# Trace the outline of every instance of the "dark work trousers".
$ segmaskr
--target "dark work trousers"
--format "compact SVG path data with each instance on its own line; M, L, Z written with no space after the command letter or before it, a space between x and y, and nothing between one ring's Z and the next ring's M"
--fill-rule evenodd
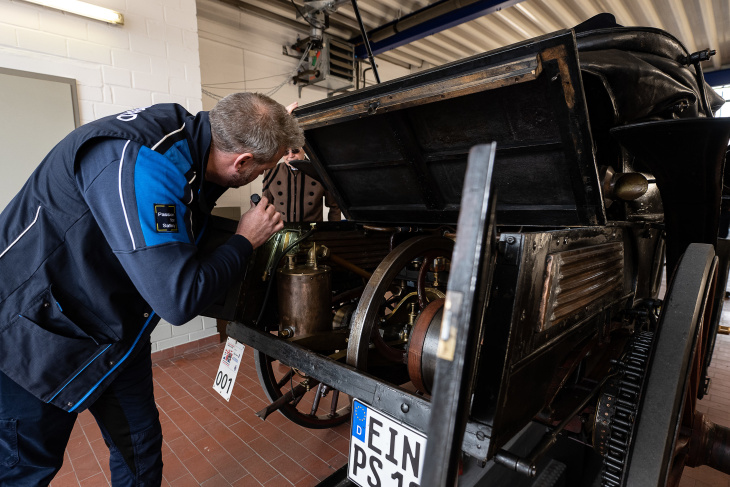
M158 412L154 401L150 349L148 343L130 363L89 409L95 418L110 452L110 466L113 486L160 486L162 478L162 460L161 455L162 435ZM42 402L0 372L0 486L47 486L62 465L67 444L77 416Z

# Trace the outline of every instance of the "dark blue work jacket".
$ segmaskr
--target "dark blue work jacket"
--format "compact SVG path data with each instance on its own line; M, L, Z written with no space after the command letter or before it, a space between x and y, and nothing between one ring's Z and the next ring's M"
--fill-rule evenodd
M241 272L252 249L246 238L236 235L210 255L200 256L196 244L210 210L225 188L206 182L204 171L212 141L207 111L193 116L178 105L164 104L130 111L91 122L73 131L48 154L0 216L0 370L38 398L70 412L88 408L148 338L160 317L177 326L197 316Z

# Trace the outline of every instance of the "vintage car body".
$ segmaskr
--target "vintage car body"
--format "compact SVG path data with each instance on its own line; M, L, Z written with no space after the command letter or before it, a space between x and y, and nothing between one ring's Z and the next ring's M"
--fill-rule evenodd
M567 30L303 107L294 112L304 129L312 165L339 202L347 222L290 225L257 250L241 282L207 312L229 321L228 334L256 349L260 381L273 403L260 416L279 411L300 424L320 429L349 420L349 399L337 398L340 391L428 435L422 485L453 485L461 451L483 463L492 460L530 476L560 433L588 445L604 458L602 485L677 485L683 465L709 464L728 472L726 433L694 413L694 403L706 390L705 374L719 315L718 296L728 272L725 253L716 249L722 175L730 129L728 120L711 118L721 101L702 80L698 54L693 58L675 38L660 30L615 27L585 31ZM528 456L515 455L503 447L531 421L551 429ZM670 291L664 301L657 299L666 255ZM236 227L218 221L219 237Z

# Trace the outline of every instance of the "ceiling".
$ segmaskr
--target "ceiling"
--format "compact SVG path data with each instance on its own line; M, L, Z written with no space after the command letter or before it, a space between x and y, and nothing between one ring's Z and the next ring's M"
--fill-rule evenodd
M417 0L358 0L357 5L377 57L405 67L419 68L439 65L565 28L569 28L599 13L609 12L614 14L618 23L625 26L648 26L663 29L674 35L692 52L708 48L716 50L717 54L702 64L705 71L723 71L714 74L730 74L730 0ZM218 0L248 12L307 30L309 26L298 14L291 0ZM359 27L351 1L330 0L339 6L331 15L328 33L356 42L361 41ZM301 11L304 0L294 0ZM359 52L366 58L362 44Z

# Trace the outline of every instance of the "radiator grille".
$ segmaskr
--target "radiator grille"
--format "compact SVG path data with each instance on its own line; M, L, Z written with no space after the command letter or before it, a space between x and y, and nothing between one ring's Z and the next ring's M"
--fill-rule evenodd
M551 254L547 257L545 279L541 300L539 318L539 330L543 331L564 320L583 311L597 310L620 294L623 285L624 267L624 251L622 241Z

